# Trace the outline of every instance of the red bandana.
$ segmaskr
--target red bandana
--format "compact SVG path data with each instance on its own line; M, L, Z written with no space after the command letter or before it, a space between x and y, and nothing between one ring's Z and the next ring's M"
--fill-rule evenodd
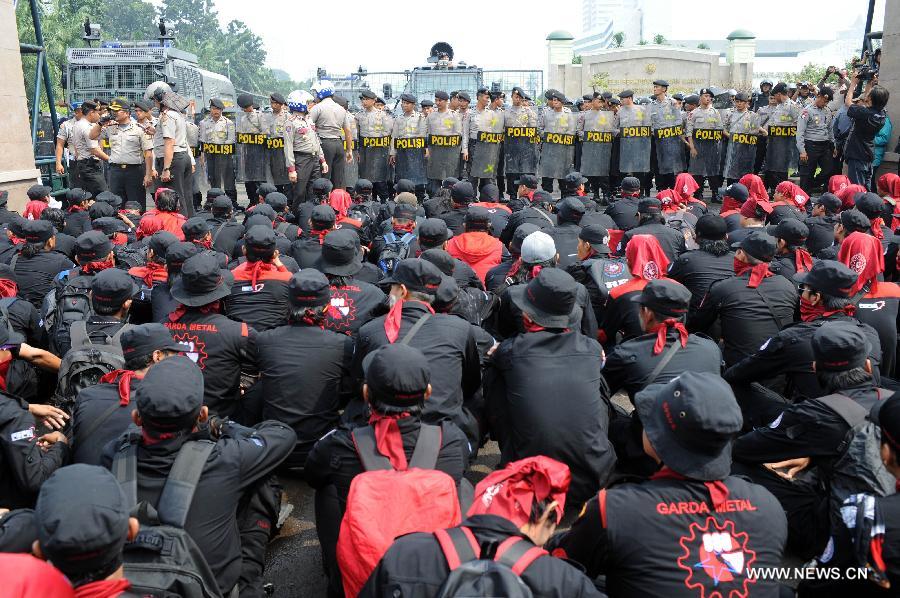
M402 308L405 301L402 299L398 299L391 308L385 319L384 328L388 342L392 344L398 339L402 320ZM426 306L431 315L435 313L434 309L426 303L419 301L418 302ZM416 301L414 300L406 300L409 301Z
M146 287L151 288L158 282L166 282L168 279L168 273L165 265L150 261L144 266L140 266L129 269L128 273L133 276L141 279Z
M871 226L872 236L879 240L884 239L884 235L882 227L884 224L883 220L880 216L875 218L871 219Z
M633 276L649 281L664 278L668 270L669 261L656 238L650 235L634 235L626 246L626 258L629 269Z
M255 288L256 287L258 278L261 272L275 271L280 270L274 264L265 262L260 260L255 262L250 263L248 269L251 276L251 286Z
M117 383L121 406L127 406L130 402L131 382L133 378L142 379L143 377L130 370L114 370L101 377L100 383L114 384Z
M797 248L795 251L795 268L797 273L806 272L812 268L813 264L812 257L806 249L802 248Z
M193 244L208 250L212 250L213 246L212 245L212 238L202 238L204 239L198 239L192 240Z
M16 297L18 293L18 288L17 283L11 280L7 279L0 279L0 297L5 298L12 297Z
M316 230L313 229L308 232L311 237L318 237L319 243L321 246L324 242L324 237L334 229L330 229Z
M89 262L81 267L81 271L85 274L92 274L115 267L114 261L111 257L110 260Z
M713 510L717 511L725 505L729 495L729 491L726 485L719 479L714 481L703 481L709 492ZM690 479L672 470L665 466L664 466L650 477L651 480L662 479L687 480Z
M412 221L405 224L393 223L392 227L394 232L401 234L412 233L416 225L415 221Z
M385 415L372 413L369 419L369 424L374 428L378 452L389 459L395 470L404 471L409 467L403 446L403 442L397 420L409 417L410 413L404 412L396 415Z
M492 514L500 516L511 521L518 527L525 525L530 519L533 502L557 502L556 523L561 519L565 508L566 495L571 481L571 473L568 466L547 456L533 456L509 463L505 468L494 471L476 485L475 498L467 515Z
M820 303L816 305L812 305L806 298L800 297L800 313L802 322L811 322L821 318L829 317L836 314L842 313L852 317L855 313L856 307L851 304L846 306L842 309L836 310L828 310Z
M682 347L686 347L688 340L688 332L683 323L673 318L668 318L656 327L648 332L657 332L657 338L653 348L653 355L657 355L662 352L666 344L667 331L670 327L674 328L679 334Z
M174 311L169 314L168 319L171 322L177 322L186 313L191 309L205 315L219 313L220 309L220 301L216 301L210 304L197 308L189 308L186 306L180 304Z
M871 284L869 292L877 295L878 277L884 270L884 257L881 243L872 236L861 232L854 232L844 238L841 244L838 256L838 260L843 263L858 275L857 280L848 292L851 297L856 294L867 284Z
M733 263L736 276L740 276L750 270L750 275L747 288L757 288L763 279L773 275L769 270L769 264L764 261L754 266L734 258Z

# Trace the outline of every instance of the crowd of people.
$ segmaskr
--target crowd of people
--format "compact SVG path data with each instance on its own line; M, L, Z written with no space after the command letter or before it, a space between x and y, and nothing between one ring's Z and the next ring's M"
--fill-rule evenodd
M871 176L871 150L888 98L885 89L852 77L842 84L850 127L839 148L850 177L828 171L814 130L831 129L828 86L795 100L781 83L768 88L768 129L741 93L724 119L705 89L686 118L663 85L641 120L629 93L591 96L591 109L571 113L552 89L549 110L537 117L522 89L513 90L512 122L499 117L503 98L485 89L464 125L449 93L435 92L435 109L423 118L409 97L393 122L365 93L363 121L342 116L327 87L282 98L284 147L273 147L270 134L239 130L235 141L258 149L225 151L232 126L213 115L202 131L205 174L218 182L195 207L190 154L178 149L184 124L171 93L156 94L158 143L131 119L125 99L109 103L115 131L82 103L88 140L110 137L109 191L100 165L78 161L77 186L56 199L42 184L32 187L21 215L0 195L0 559L6 596L263 596L280 588L264 584L265 548L277 534L285 501L278 477L301 476L315 491L315 520L329 596L892 596L900 583L900 388L898 366L900 175ZM227 162L236 154L241 168L260 168L241 216L228 189ZM473 464L495 441L500 463L473 487ZM847 574L778 577L777 569L789 563ZM720 208L703 201L702 186L725 172ZM249 126L265 127L252 103L240 99ZM286 183L273 182L273 155L283 158ZM111 158L129 153L142 157L138 169ZM663 163L676 157L692 165L668 172ZM753 152L741 154L739 136L754 137ZM802 185L788 178L796 153ZM647 161L647 170L621 167L634 158ZM605 155L607 172L589 170Z

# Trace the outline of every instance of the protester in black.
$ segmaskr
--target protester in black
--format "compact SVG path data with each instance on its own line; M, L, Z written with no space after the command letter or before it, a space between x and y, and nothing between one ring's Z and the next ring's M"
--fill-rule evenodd
M13 256L10 266L15 274L21 288L20 297L29 302L40 311L45 296L52 289L54 280L60 272L73 268L74 264L63 254L53 251L55 244L55 230L49 221L39 220L22 222L22 236L24 243L20 245L18 253Z
M713 283L734 276L734 254L727 241L727 232L725 220L720 216L707 213L698 219L695 228L695 238L699 248L684 253L675 260L670 267L667 276L681 283L691 292L690 311L696 311Z

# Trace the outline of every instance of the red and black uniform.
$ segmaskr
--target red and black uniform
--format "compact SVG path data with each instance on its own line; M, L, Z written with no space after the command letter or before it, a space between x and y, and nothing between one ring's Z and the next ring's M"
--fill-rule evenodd
M733 263L734 259L734 252L730 250L720 255L701 249L687 251L674 261L669 269L667 277L679 282L687 288L692 294L689 311L697 310L712 284L717 281L732 277L734 273Z
M664 252L670 263L674 261L682 254L686 251L685 239L683 234L661 222L657 221L652 221L638 226L625 232L623 236L617 253L624 254L627 250L627 246L636 235L649 235L655 237Z
M92 225L90 215L87 209L77 206L73 206L69 208L65 217L65 227L62 232L76 238L83 233L92 230Z
M53 251L41 251L28 258L19 254L15 264L14 270L20 291L19 296L30 303L40 311L44 298L54 285L54 281L61 272L74 268L74 264L63 254Z
M557 221L556 216L541 208L534 206L529 203L519 211L515 211L510 217L506 226L500 234L500 239L507 247L511 241L518 226L525 223L530 223L536 225L542 230L551 229L556 225Z
M500 293L500 308L498 313L496 330L490 331L502 338L509 338L517 334L525 332L521 310L512 299L515 294L525 293L525 284L534 276L530 276L520 283L509 286ZM598 325L589 293L585 286L579 283L576 295L576 301L570 316L569 325L570 329L576 329L589 338L597 338ZM518 268L514 264L513 269L528 268L520 263ZM509 275L512 276L514 270L510 269Z
M129 311L131 321L135 323L143 323L155 321L152 314L152 290L158 285L168 283L168 272L164 263L149 261L145 265L132 267L128 271L138 285L139 289L133 299L132 307Z
M763 596L776 598L780 595L777 581L750 578L746 570L781 566L787 530L785 515L779 502L764 488L737 477L728 477L720 481L705 482L688 479L665 468L642 484L626 484L603 490L586 504L584 512L569 531L552 539L549 545L553 555L574 560L584 566L590 578L605 573L609 595L625 597L663 596Z
M627 231L637 227L639 223L638 210L639 203L641 198L638 196L624 196L614 200L606 209L604 213L612 218L616 224L616 229L623 231Z
M226 313L231 318L245 323L258 331L267 330L286 323L288 308L288 284L293 274L285 267L261 261L252 262L246 261L232 270L234 281L230 294L224 300Z
M111 441L119 437L132 423L132 412L136 407L131 401L142 377L129 370L115 370L102 378L99 384L85 388L79 392L73 409L71 430L72 462L94 465L100 465L104 447ZM110 412L113 405L119 406ZM103 420L99 425L94 423Z
M343 278L332 278L330 307L326 313L325 328L338 333L351 335L355 333L372 318L371 312L385 301L385 294L376 286L358 279L349 277Z

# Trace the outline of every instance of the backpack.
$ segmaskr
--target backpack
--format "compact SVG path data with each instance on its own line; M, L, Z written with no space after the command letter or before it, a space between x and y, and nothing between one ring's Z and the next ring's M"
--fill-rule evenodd
M111 469L119 482L132 509L132 514L140 520L140 531L133 540L125 544L123 554L125 576L131 583L131 592L137 595L164 598L177 595L186 598L221 598L215 576L195 542L183 528L190 510L194 493L208 458L216 444L208 440L188 441L182 446L168 475L156 509L144 501L137 503L137 449L138 433L132 433L120 446L113 460Z
M417 237L412 233L405 233L399 240L393 231L383 235L385 244L378 256L377 264L384 273L391 274L398 263L410 255L410 245Z
M146 250L132 247L128 245L120 245L115 247L113 251L116 267L127 272L130 268L144 266L146 265Z
M686 209L681 209L677 211L665 214L664 216L667 226L679 232L685 240L687 249L695 249L698 247L694 239L694 230L698 219L696 215Z
M61 274L59 279L63 282L62 288L55 288L50 291L45 298L42 308L43 323L49 337L50 349L57 354L61 340L70 329L73 323L79 321L85 321L93 312L90 299L91 283L94 277L79 274L69 277L73 270Z
M59 368L57 386L51 403L69 411L81 389L98 384L101 377L112 371L124 368L125 362L119 339L124 331L132 327L128 324L123 325L112 337L108 337L105 343L94 343L89 337L85 321L77 321L70 326L71 349L64 355Z
M337 559L342 576L346 596L356 596L384 554L397 537L414 532L430 532L459 524L461 516L455 482L447 473L434 470L442 442L441 427L422 424L408 470L396 471L389 460L377 452L374 428L368 425L353 430L352 438L364 470L352 480L337 544Z
M508 598L529 598L533 596L531 589L523 582L520 576L535 560L549 553L518 536L511 536L499 544L493 543L480 547L473 533L467 527L458 527L433 532L447 561L450 572L436 594L436 598L466 598L502 596Z

